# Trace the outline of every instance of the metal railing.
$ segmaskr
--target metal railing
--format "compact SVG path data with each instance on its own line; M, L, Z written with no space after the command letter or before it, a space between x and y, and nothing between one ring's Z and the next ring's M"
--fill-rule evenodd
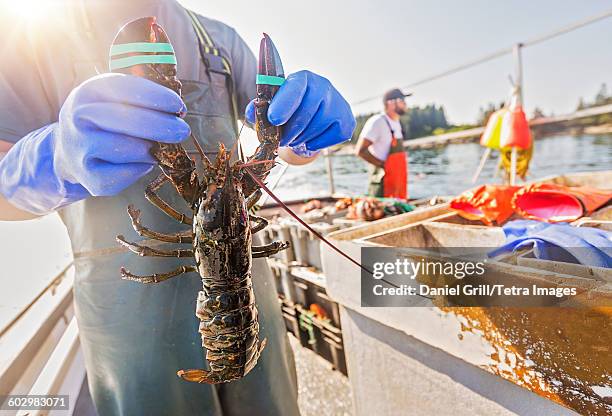
M73 292L74 268L72 262L59 272L0 332L0 396L14 394L68 394L72 402L69 406L72 410L85 376L85 370L78 340L78 330L73 305ZM30 412L29 414L43 414L46 412Z
M74 265L70 262L53 278L49 282L29 303L25 305L19 313L0 330L0 340L38 301L48 292L52 293L65 277L68 270Z

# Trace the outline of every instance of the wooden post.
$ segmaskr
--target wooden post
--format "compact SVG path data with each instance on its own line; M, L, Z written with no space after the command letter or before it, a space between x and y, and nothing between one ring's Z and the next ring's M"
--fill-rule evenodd
M481 173L483 169L485 164L489 157L491 152L491 148L487 147L482 157L479 165L473 177L472 178L472 184L476 183L477 180Z
M326 159L326 162L328 178L330 194L332 197L335 193L335 187L333 171L332 157L332 153L328 150L330 149L325 149L323 152Z

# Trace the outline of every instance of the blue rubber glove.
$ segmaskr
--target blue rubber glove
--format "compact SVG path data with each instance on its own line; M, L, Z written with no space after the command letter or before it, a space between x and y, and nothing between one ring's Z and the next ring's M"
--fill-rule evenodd
M0 162L0 193L14 206L38 215L43 215L73 202L92 196L109 196L117 194L151 171L156 163L149 152L154 140L167 143L177 143L189 136L190 128L182 118L187 109L180 97L169 89L142 78L119 74L104 74L89 79L72 91L60 110L59 121L32 132L17 142Z
M281 146L288 146L297 154L304 157L310 157L322 149L341 143L350 139L356 124L350 106L342 96L327 79L309 71L301 71L296 73L289 75L272 100L268 112L268 119L274 125L283 125L281 141ZM251 100L245 111L246 120L251 123L255 122L254 104Z

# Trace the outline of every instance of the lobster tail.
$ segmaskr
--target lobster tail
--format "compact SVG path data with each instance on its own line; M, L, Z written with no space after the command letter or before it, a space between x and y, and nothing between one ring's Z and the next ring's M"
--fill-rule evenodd
M181 370L177 372L178 376L187 381L200 383L215 384L231 381L240 378L249 373L256 364L267 342L267 339L265 339L257 344L256 348L252 349L252 356L244 365L239 366L245 370L232 371L231 368L222 375L217 371L212 370L208 371L201 369L197 369ZM228 380L227 375L228 373L232 374L232 378ZM213 355L209 358L207 354L207 359L213 359L214 359Z

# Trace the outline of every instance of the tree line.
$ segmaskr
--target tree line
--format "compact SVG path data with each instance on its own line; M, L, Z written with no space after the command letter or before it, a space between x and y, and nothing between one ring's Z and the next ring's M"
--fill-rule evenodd
M429 104L425 106L412 107L400 118L400 122L406 135L405 139L411 139L450 132L462 130L485 125L490 115L495 111L503 107L504 101L497 104L491 102L480 108L476 124L456 125L449 124L446 118L444 107L441 105ZM576 109L577 110L608 104L612 104L612 96L608 91L607 85L603 83L594 98L590 101L585 101L581 96ZM367 120L376 113L369 113L356 116L356 127L351 140L352 144L356 142ZM547 116L540 108L536 107L533 111L531 118L537 118Z
M607 83L602 83L598 92L592 101L586 101L581 97L580 97L576 110L580 110L588 108L610 104L612 104L612 95L608 92Z
M404 131L406 138L410 139L432 135L436 129L448 129L450 126L446 118L444 107L430 104L422 107L411 107L408 112L400 117L400 122ZM356 116L356 127L351 142L356 142L367 120L376 113L375 112Z

